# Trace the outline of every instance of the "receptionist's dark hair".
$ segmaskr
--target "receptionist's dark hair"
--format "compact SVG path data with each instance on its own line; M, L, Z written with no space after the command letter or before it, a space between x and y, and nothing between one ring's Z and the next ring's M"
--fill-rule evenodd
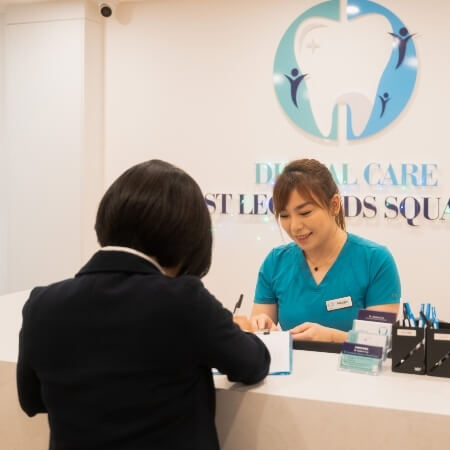
M291 192L295 190L305 199L313 203L322 208L330 210L331 206L331 201L335 194L339 194L339 190L333 178L331 173L324 164L314 159L300 159L291 162L286 166L281 174L277 179L273 191L273 202L276 218L278 219L281 211L285 208L289 200ZM345 230L345 219L341 202L340 200L338 213L334 216L337 224L341 229Z
M157 259L162 267L174 267L180 265L179 274L189 274L201 277L208 273L211 263L212 242L211 219L203 195L197 183L184 171L166 162L159 160L151 160L134 166L123 173L109 188L101 200L97 214L95 228L100 246L122 246L132 248Z

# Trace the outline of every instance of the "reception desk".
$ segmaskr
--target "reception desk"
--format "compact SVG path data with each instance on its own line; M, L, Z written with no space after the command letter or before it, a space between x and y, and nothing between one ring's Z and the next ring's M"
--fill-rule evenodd
M338 371L338 354L296 350L293 356L293 371L291 375L270 376L256 386L229 383L225 376L215 376L217 399L216 423L222 450L377 450L390 449L445 450L449 448L450 436L450 379L393 373L386 366L380 375L374 376ZM16 393L15 370L22 307L29 294L29 290L0 297L0 449L37 450L48 448L48 427L46 416L41 414L31 419L20 410Z
M245 386L228 382L225 376L215 376L217 399L217 413L216 420L222 450L278 450L313 450L328 449L332 450L391 449L448 449L450 440L450 379L415 375L392 373L389 366L390 359L380 375L376 376L347 372L338 369L338 354L296 350L293 356L293 370L291 375L270 376L257 386Z

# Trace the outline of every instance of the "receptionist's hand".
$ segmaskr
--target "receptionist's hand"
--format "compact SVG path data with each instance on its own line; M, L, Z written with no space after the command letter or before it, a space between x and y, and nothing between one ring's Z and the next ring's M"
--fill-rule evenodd
M334 329L323 326L316 323L305 322L291 329L290 332L294 340L303 340L326 341L330 342L334 341L333 337L334 333Z
M290 330L291 335L294 340L310 340L328 342L342 343L346 341L348 336L347 332L337 329L326 327L316 323L306 322L302 324L295 327Z
M260 313L260 314L255 315L250 318L250 322L252 329L252 331L255 331L269 329L272 331L278 330L278 328L274 322L271 317L264 313Z

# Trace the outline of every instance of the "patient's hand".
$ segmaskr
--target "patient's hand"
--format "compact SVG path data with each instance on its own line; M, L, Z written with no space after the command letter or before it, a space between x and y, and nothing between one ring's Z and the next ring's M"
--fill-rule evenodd
M244 331L254 331L250 321L246 316L242 315L237 315L233 316L233 318L234 323L235 323Z

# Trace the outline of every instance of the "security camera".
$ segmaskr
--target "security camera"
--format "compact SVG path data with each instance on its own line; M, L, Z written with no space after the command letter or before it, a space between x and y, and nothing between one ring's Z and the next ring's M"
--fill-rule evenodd
M118 2L117 0L110 0L108 1L102 1L98 2L98 6L100 14L105 18L108 18L112 16L117 6Z

